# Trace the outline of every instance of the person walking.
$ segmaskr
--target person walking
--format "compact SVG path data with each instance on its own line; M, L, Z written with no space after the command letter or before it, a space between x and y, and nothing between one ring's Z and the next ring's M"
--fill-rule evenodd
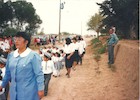
M78 42L77 41L76 37L75 37L72 39L73 41L72 45L73 44L74 51L75 49L73 56L72 55L73 59L73 62L74 60L72 69L75 71L76 69L76 65L78 64L79 60L79 51L78 53L79 49L79 45L80 46Z
M84 51L84 48L81 37L78 37L78 41L79 49L78 51L79 55L79 64L82 65L82 60L84 53L85 49Z
M73 55L75 51L75 47L74 49L70 38L66 38L65 41L66 39L66 44L64 46L64 53L66 54L65 59L65 64L67 71L66 75L67 75L68 78L70 78L71 66L72 68L73 63L73 59L72 55Z
M82 38L81 37L81 42L83 46L84 50L83 54L82 55L84 56L86 52L86 47L87 45L84 39Z
M108 64L114 64L114 47L118 42L119 39L118 38L116 34L115 33L115 27L112 27L109 31L110 37L108 41L108 62L109 60Z
M0 90L6 86L9 81L10 81L10 100L40 100L44 95L44 77L43 73L41 69L41 58L37 53L33 51L29 48L30 40L31 40L29 35L25 32L17 32L16 36L15 37L15 45L17 49L13 52L11 52L8 56L6 64L6 68L5 75L2 81L2 85L0 86Z
M45 86L44 91L44 95L47 96L48 92L49 81L50 81L52 73L53 73L54 69L54 63L51 59L51 54L50 54L46 52L45 54L44 52L44 57L42 63L42 69L44 74L45 82L44 80Z

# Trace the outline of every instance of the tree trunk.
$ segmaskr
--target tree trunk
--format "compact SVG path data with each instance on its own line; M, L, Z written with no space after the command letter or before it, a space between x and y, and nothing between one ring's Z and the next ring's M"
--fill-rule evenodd
M99 29L96 30L97 34L97 38L99 39Z

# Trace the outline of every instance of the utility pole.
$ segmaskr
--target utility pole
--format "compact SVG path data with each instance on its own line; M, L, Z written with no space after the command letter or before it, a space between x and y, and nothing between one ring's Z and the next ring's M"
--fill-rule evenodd
M65 2L61 3L61 0L60 0L59 13L59 43L61 39L61 9L64 9L64 6Z
M59 13L59 43L60 41L60 37L61 39L60 35L61 35L60 31L61 25L61 0L60 0Z
M82 20L81 22L81 37L82 35Z

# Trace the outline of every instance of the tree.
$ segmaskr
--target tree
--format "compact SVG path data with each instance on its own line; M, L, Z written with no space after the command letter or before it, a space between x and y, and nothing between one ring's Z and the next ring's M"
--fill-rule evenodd
M42 22L42 21L38 15L33 16L30 20L29 18L27 22L29 23L27 27L26 25L26 31L32 34L37 32L37 30L39 27L39 26Z
M104 17L105 15L105 19L103 19L103 25L105 25L108 27L106 28L113 26L115 26L119 32L121 36L122 35L125 38L138 38L138 0L105 0L104 2L99 4L100 3L96 3L100 6L101 13Z
M92 16L87 24L89 28L86 30L95 30L97 33L97 38L99 35L99 33L103 26L102 24L103 16L101 16L101 15L96 13L94 16Z
M3 36L15 36L15 35L17 32L17 30L13 28L6 28L4 32L3 31Z
M10 0L6 2L1 1L0 4L0 29L1 33L2 33L6 34L6 31L8 29L16 29L18 31L25 31L30 33L31 34L35 33L35 32L39 26L42 22L40 18L36 13L36 11L33 6L30 2L23 1L19 1L11 2ZM7 33L8 34L9 34L11 33Z
M4 2L0 2L0 30L2 33L7 26L8 26L8 22L13 18L12 9L10 5L10 2L9 1L5 3Z
M15 24L16 24L18 29L20 30L24 30L25 27L25 31L26 30L30 32L33 31L40 26L38 25L42 23L42 22L39 16L35 13L35 9L34 9L32 4L25 1L15 1L17 2L13 2L13 6L15 13L14 11L15 15L15 21L16 19Z

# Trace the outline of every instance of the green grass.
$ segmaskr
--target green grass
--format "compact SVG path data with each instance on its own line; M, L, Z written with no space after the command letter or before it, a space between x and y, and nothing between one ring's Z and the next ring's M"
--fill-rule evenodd
M102 54L106 52L106 47L108 46L104 45L101 45L103 46L99 48L98 51L99 54Z
M94 59L98 62L100 60L101 56L100 55L106 52L106 45L103 45L101 41L97 38L96 38L92 40L92 42L94 53Z

